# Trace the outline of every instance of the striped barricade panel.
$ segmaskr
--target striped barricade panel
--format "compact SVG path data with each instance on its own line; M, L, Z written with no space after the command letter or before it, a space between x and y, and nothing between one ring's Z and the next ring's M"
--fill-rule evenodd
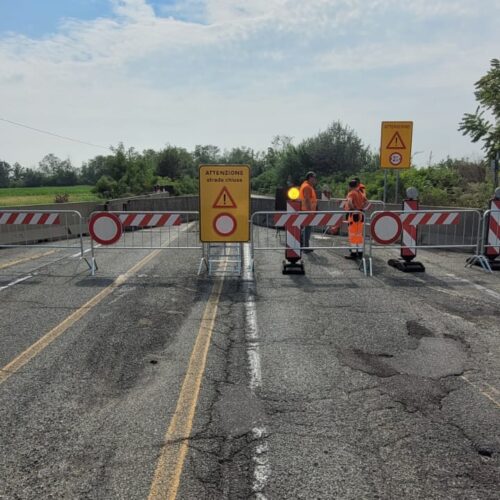
M10 212L6 211L4 212L0 212L0 225L56 225L61 224L60 214L51 212Z
M488 226L488 231L486 253L489 256L498 256L500 253L500 200L492 200Z
M402 227L401 250L401 256L406 259L412 259L416 257L417 250L416 248L418 237L417 225L406 224L403 222L403 218L407 213L409 217L414 214L410 213L419 209L419 204L418 200L412 200L408 199L403 201L403 209L405 213L400 215L403 224Z
M290 226L297 227L316 226L320 227L337 225L343 218L345 214L310 214L289 213L285 214L276 215L274 221L276 226Z
M131 213L133 214L123 213L119 215L120 221L124 227L156 227L177 226L181 224L181 215L172 213Z
M432 225L449 225L458 224L460 221L460 213L456 212L439 212L437 213L410 213L401 215L401 219L403 226Z

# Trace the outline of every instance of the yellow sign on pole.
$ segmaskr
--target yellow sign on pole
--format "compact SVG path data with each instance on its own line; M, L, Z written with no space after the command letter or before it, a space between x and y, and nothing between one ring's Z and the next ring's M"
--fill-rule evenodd
M382 169L407 169L411 167L411 156L412 140L413 122L410 121L406 122L382 122L381 133L380 162Z
M250 167L246 165L201 165L199 171L200 228L200 241L205 242L248 242L250 238L249 224L250 214Z

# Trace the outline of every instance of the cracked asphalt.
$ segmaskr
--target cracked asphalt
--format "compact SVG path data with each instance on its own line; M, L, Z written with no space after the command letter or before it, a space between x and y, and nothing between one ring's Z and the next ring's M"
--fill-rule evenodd
M428 251L419 255L428 272L405 275L384 263L392 254L378 251L374 264L374 278L366 278L339 253L323 250L305 256L306 276L281 275L281 253L256 253L254 280L225 277L192 430L176 498L189 499L497 499L500 488L500 274L486 274L477 268L464 269L464 254ZM172 253L165 251L144 266L0 386L0 498L147 499L166 430L172 417L214 279L196 275L200 256L195 252ZM23 282L1 291L0 369L135 264L148 251L112 253L99 253L99 276L90 278L83 264L70 260L47 266ZM35 261L0 270L0 288L31 271ZM259 382L252 384L249 350L259 354ZM256 338L249 339L249 299L255 306ZM14 258L20 251L0 251L0 264Z

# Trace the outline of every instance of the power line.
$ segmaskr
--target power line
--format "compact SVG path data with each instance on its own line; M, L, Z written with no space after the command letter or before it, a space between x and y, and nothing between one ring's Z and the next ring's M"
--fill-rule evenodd
M104 146L84 141L61 135L44 130L33 127L20 123L16 122L0 117L0 121L1 121L17 126L48 135L62 139L86 145L103 149L109 150L112 148Z

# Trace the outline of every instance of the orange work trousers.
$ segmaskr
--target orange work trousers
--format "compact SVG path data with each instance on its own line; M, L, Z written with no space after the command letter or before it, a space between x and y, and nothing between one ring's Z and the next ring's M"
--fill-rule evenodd
M348 219L348 235L349 243L352 249L353 250L362 251L363 247L363 232L364 218L362 214L349 214Z

